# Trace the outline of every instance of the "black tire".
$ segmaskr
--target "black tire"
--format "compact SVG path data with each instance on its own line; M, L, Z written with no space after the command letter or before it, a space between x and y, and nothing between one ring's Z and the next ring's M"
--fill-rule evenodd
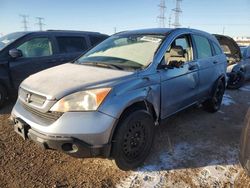
M225 90L225 86L224 82L220 79L217 83L213 93L212 97L203 103L203 106L205 110L212 113L217 112L220 108L222 101Z
M154 121L150 113L145 110L135 110L130 113L120 120L117 126L118 126L114 136L114 142L112 146L112 150L111 155L115 160L116 165L123 170L130 170L135 168L139 166L144 162L150 151L153 142L154 136Z
M237 72L231 75L228 81L227 88L230 89L238 89L244 84L245 78L244 72L240 71Z
M2 108L7 98L7 93L5 87L3 87L0 83L0 108Z

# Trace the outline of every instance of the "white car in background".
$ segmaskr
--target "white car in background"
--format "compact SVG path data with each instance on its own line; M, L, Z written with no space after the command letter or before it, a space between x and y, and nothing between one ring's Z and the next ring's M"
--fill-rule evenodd
M250 79L250 46L240 48L236 42L230 37L222 35L215 34L214 36L216 37L220 44L222 49L227 57L228 64L227 69L227 74L228 78L227 87L230 89L238 89L244 84L245 80L246 80Z

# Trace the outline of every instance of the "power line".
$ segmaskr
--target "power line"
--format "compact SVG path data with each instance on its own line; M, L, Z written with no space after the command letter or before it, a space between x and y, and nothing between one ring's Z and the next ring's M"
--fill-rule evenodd
M43 26L46 24L43 23L44 19L43 17L36 17L37 21L37 23L34 23L39 26L39 30L42 31L43 30Z
M180 15L182 12L180 5L180 3L183 1L181 0L176 0L176 8L172 9L173 13L174 11L175 20L174 18L174 23L172 25L176 28L180 27L181 25L179 21Z
M161 0L159 5L158 6L160 9L160 13L158 17L157 17L159 20L159 27L163 27L164 29L165 25L165 18L166 20L165 13L166 8L165 4L165 0Z
M25 30L23 31L27 31L28 29L28 23L27 18L30 16L22 14L18 16L22 17L22 22L20 22L24 25L21 27Z

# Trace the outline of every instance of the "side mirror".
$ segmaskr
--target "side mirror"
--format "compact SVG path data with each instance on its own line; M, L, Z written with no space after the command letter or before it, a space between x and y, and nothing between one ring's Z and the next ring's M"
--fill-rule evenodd
M12 49L10 51L9 49L9 54L12 58L16 59L14 58L22 57L22 51L17 49Z

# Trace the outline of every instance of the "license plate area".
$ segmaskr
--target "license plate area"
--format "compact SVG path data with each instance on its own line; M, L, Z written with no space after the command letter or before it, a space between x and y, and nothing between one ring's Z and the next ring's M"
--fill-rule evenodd
M14 128L15 132L19 134L24 140L28 139L28 131L30 127L29 126L29 125L22 121L18 119L15 119L15 123Z

